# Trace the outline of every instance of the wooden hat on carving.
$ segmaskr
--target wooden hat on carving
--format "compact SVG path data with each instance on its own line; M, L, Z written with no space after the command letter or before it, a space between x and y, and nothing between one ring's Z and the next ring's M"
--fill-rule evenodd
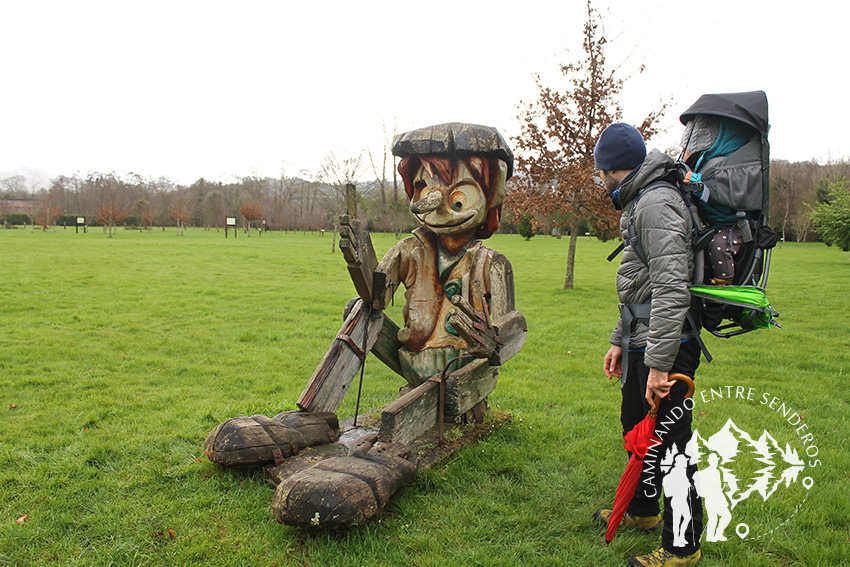
M393 141L392 154L402 158L412 155L426 155L451 156L469 154L479 154L491 157L498 157L508 165L507 178L511 178L513 171L513 153L504 138L495 128L481 125L454 122L421 128L397 135Z

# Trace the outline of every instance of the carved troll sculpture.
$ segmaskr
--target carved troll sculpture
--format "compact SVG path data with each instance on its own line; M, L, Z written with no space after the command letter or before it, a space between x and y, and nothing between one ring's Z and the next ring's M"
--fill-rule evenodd
M277 489L271 511L277 520L292 525L324 527L350 526L374 516L400 487L411 482L416 476L416 455L410 444L442 425L446 418L483 420L487 396L495 387L499 366L521 349L527 331L524 316L515 310L513 275L508 259L479 242L497 231L507 178L512 174L513 155L496 129L476 125L451 123L411 131L394 139L393 154L402 158L399 167L412 212L421 227L389 250L378 264L368 233L360 232L357 221L341 218L340 245L360 298L348 306L345 323L296 404L300 409L270 418L261 415L229 419L211 432L205 443L206 456L224 466L272 464L288 469ZM329 458L307 457L308 452L288 460L302 448L330 443L338 447L339 424L335 413L368 351L408 381L399 399L382 410L379 432L350 436L343 453L325 453ZM405 286L404 325L401 329L382 313L400 283ZM304 456L302 465L288 465ZM453 362L456 370L446 375Z

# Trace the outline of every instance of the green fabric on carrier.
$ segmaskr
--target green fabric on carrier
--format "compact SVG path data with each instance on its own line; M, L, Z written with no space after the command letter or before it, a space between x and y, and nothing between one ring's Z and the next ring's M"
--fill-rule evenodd
M751 323L754 328L766 328L775 323L772 318L780 316L771 306L764 291L757 287L745 286L697 286L689 288L691 292L700 296L744 308L743 318L748 318L749 310L758 311Z

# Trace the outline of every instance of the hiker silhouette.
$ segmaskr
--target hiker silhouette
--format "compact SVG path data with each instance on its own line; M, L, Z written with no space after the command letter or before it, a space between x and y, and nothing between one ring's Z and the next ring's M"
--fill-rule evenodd
M724 474L719 465L719 456L715 453L709 453L708 458L709 466L699 472L700 491L705 500L705 506L708 516L706 540L713 542L727 540L723 533L731 520L730 503L724 491Z
M690 522L692 514L689 502L689 491L695 488L687 472L688 457L680 453L675 456L673 465L665 476L662 483L665 495L670 498L670 506L672 506L674 546L683 548L689 544L685 533Z

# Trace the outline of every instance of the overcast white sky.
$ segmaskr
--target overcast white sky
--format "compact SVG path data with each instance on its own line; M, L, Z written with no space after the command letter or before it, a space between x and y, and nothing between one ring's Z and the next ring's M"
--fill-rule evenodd
M553 86L561 80L559 65L582 57L581 34L586 12L585 0L465 1L252 1L236 2L157 0L120 2L0 0L2 83L0 90L0 173L26 166L63 174L116 171L168 177L180 183L225 176L299 174L300 170L317 171L328 151L343 155L370 149L379 155L384 134L449 121L465 121L498 127L507 138L519 134L518 103L535 99L534 73ZM595 0L611 42L607 49L609 67L621 65L625 77L644 63L647 71L630 79L621 97L627 122L636 123L663 99L673 104L664 121L669 130L649 143L664 149L678 141L681 131L677 116L703 93L765 90L770 106L772 157L794 160L847 158L848 39L849 4L824 0L803 2L720 0L710 2Z

